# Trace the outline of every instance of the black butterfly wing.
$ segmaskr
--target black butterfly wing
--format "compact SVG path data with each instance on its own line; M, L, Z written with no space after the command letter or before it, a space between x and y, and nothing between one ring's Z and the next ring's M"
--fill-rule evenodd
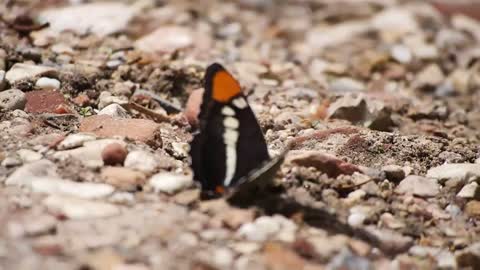
M204 191L221 191L225 187L230 187L235 185L239 179L243 177L269 159L267 146L262 132L254 114L240 90L238 84L224 68L217 64L212 64L207 70L205 77L205 83L203 99L199 116L199 131L195 134L190 146L191 164L194 174L194 179L200 182Z

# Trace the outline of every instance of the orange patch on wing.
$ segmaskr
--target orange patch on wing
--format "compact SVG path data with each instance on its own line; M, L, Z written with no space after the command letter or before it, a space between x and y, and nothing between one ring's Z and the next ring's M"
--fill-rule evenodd
M239 84L228 72L224 71L219 71L214 75L213 82L212 96L215 101L225 103L229 101L233 97L237 95L242 91Z
M215 191L220 194L224 194L226 190L225 189L223 186L216 186Z

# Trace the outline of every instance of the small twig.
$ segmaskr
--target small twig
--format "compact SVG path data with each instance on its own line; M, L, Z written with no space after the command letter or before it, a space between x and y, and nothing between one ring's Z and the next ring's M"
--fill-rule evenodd
M124 107L129 110L133 110L132 109L149 116L155 120L157 122L170 122L170 118L169 117L158 113L154 111L144 107L134 102L130 102L126 104L121 105Z

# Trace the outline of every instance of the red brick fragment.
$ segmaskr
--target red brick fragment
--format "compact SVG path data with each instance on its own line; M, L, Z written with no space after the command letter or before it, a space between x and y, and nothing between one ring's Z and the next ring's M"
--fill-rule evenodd
M26 93L27 102L25 107L25 111L31 113L67 113L71 111L62 93L58 91L54 90L39 90L37 91L32 91Z
M162 145L162 141L160 137L160 125L150 120L142 119L120 119L105 115L95 115L83 119L80 125L79 132L88 132L93 133L99 137L105 137L120 136L149 144L156 147L160 147Z

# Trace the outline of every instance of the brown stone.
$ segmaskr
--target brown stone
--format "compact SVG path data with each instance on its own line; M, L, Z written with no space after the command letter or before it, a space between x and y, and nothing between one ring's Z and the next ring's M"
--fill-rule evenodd
M131 169L120 167L104 167L101 173L101 177L105 183L112 185L121 190L128 191L135 191L139 189L146 181L146 177L144 173L136 171Z
M280 244L276 243L266 243L264 250L264 254L265 261L269 268L267 269L277 270L300 269L304 269L306 263L304 259L290 249Z
M356 172L360 172L360 168L357 166L339 159L331 155L316 151L301 151L297 154L295 154L287 159L292 163L301 166L309 167L313 167L320 171L324 172L330 177L336 177L340 175L350 175Z
M480 201L475 200L468 202L465 206L465 210L466 214L472 217L479 218L480 218Z
M184 114L188 121L190 125L195 126L198 124L198 116L200 111L200 107L202 102L203 97L204 89L196 89L191 93L186 104L186 107L184 111Z
M88 105L90 102L90 98L85 94L79 94L75 99L74 97L73 102L77 105L82 107Z
M112 165L123 164L124 161L128 153L124 146L120 144L116 143L114 143L107 145L103 150L101 154L102 154L102 161L103 159L105 165Z
M25 107L25 111L31 113L68 113L71 111L62 93L58 91L54 90L40 90L36 91L32 91L26 93L27 102Z
M88 132L93 133L99 137L104 137L121 136L130 139L146 143L157 147L161 147L162 143L160 136L160 131L159 129L160 125L150 120L142 119L116 119L106 115L96 115L83 119L80 125L79 132Z

